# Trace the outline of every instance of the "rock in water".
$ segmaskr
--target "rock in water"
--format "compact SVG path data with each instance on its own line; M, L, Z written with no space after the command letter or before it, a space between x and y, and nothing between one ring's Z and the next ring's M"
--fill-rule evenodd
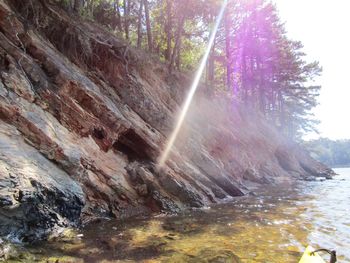
M260 118L247 116L244 111L231 106L233 102L225 98L209 97L199 90L179 138L164 169L157 171L155 164L174 125L178 111L192 79L188 75L178 73L169 77L165 66L134 49L113 35L90 22L69 15L49 1L0 0L0 222L0 235L26 241L44 238L56 228L69 226L103 217L125 217L157 211L176 211L187 206L199 207L248 192L250 184L287 183L297 179L328 175L330 170L312 159L300 147L284 138Z

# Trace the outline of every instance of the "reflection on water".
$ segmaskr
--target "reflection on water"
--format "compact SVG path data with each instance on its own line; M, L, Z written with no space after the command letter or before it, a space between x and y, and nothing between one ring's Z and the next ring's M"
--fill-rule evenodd
M61 258L58 262L215 262L297 262L305 246L310 243L315 247L333 248L337 250L340 262L350 262L350 169L335 169L339 175L335 179L322 182L302 182L294 189L266 189L257 195L235 199L233 203L215 206L209 209L188 211L176 216L169 217L161 216L149 219L145 218L130 220L123 222L107 222L88 226L82 231L83 237L66 241L46 243L39 251L38 247L31 249L33 257L39 258L43 255L50 258L49 262L55 262L56 257Z

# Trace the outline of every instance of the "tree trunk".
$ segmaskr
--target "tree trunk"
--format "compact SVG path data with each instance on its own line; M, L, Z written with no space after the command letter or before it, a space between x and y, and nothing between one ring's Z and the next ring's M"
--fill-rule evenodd
M142 40L142 19L143 15L142 17L143 11L143 0L140 0L140 5L138 17L138 28L137 32L138 36L137 41L137 47L140 48L141 48Z
M122 27L121 16L120 11L119 0L115 0L114 3L114 9L116 17L117 22L116 20L117 27L120 32L122 32Z
M172 33L172 2L171 0L167 0L166 3L166 7L167 19L165 29L166 34L167 38L167 46L165 56L166 60L168 60L169 61L171 57L171 51Z
M176 62L175 60L177 70L180 70L181 68L181 53L182 41L182 37L181 39L180 37L179 42L177 49L176 56Z
M173 69L175 63L176 57L176 55L181 55L178 53L180 53L179 49L180 45L180 41L182 36L183 26L184 26L185 18L183 14L179 19L178 24L177 32L176 36L175 43L172 54L169 66L169 72L171 73Z
M243 51L242 58L242 82L243 96L243 100L246 106L247 104L248 106L248 90L247 71L247 67L245 51Z
M215 42L214 44L211 51L208 61L208 82L210 86L213 86L214 86L215 82L215 49ZM215 87L211 87L213 88Z
M250 52L249 57L249 67L250 71L249 76L249 85L250 93L248 99L249 105L252 109L256 106L258 109L258 101L257 88L256 73L254 63L254 58L252 54Z
M229 92L232 92L233 87L232 86L232 66L231 68L232 62L232 58L231 54L232 50L231 46L230 27L231 23L230 20L229 11L227 8L225 15L225 25L224 23L225 29L225 35L226 55L226 82L227 88Z
M146 23L147 35L149 51L152 52L153 49L153 45L152 34L150 20L149 11L148 0L143 0L144 4L145 11Z
M84 4L83 0L75 0L74 3L73 10L75 11L73 12L80 13L82 6L83 8L83 2Z
M257 68L256 68L258 75L258 79L256 87L258 90L258 94L257 92L258 97L259 109L264 115L268 114L270 112L266 112L266 100L265 87L264 82L265 84L264 77L263 63L260 57L260 55L257 56L256 62ZM270 109L267 110L270 111Z
M284 101L281 89L279 87L278 94L278 98L279 116L279 120L282 132L284 129L285 131L285 127L286 121L285 116Z
M212 56L210 56L208 63L208 81L210 86L214 85L215 73L215 64L214 57Z
M124 7L124 23L125 37L128 41L129 39L129 14L130 8L129 10L130 4L130 0L125 0L123 1Z

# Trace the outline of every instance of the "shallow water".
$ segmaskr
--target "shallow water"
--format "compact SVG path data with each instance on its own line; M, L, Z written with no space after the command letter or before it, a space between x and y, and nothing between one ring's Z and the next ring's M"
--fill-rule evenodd
M337 250L339 262L350 262L350 168L334 169L339 175L334 179L321 182L302 182L294 189L265 189L257 196L239 197L229 204L217 205L207 209L188 211L176 216L164 216L160 215L152 218L142 218L117 222L112 221L91 225L82 230L83 237L77 237L69 240L51 242L29 249L32 260L45 260L49 258L49 262L55 262L56 258L60 258L59 262L241 262L298 262L304 248L308 243L317 248L321 247ZM327 261L329 256L323 255Z

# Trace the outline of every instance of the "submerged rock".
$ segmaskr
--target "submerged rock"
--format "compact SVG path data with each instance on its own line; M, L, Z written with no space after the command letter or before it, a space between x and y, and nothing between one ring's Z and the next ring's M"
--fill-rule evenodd
M161 170L157 169L156 164L174 125L178 111L192 79L185 74L169 75L163 64L148 58L113 35L90 22L69 15L49 1L0 0L0 220L0 235L14 240L29 241L45 238L52 232L63 227L75 226L82 222L90 222L98 218L120 218L162 211L178 211L187 206L200 207L249 192L248 185L289 183L297 179L328 175L331 171L314 160L296 144L285 139L261 118L247 115L226 98L209 97L199 90L186 122L169 159ZM61 39L69 39L70 46Z
M196 255L191 254L187 255L187 257L182 259L183 262L189 262L193 263L198 262L219 263L240 263L242 262L240 258L231 251L229 250L218 250L208 249L204 249L195 254Z
M0 261L2 260L6 260L13 259L17 257L18 257L18 253L16 247L12 244L5 242L2 241L0 244Z

